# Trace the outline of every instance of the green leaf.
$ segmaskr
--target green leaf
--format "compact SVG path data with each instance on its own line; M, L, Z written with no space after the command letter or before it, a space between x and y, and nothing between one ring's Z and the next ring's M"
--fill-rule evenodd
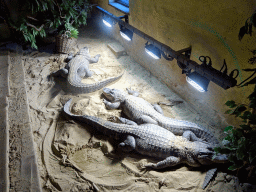
M239 126L244 130L249 131L247 130L251 130L251 127L248 125L243 125L245 124Z
M244 164L240 165L242 164L236 165L238 164L234 164L232 165L227 169L233 171L242 167L243 165Z
M249 105L250 108L256 108L256 100L254 99L252 99Z
M256 119L256 114L250 114L252 115L248 116L248 119L252 121L255 121Z
M229 161L234 163L237 162L237 157L233 154L234 155L229 155L228 158Z
M238 141L239 146L242 148L242 147L245 148L244 143L245 145L246 138L245 137L241 137Z
M233 129L233 126L227 126L224 130L225 133L229 133L227 132Z
M251 145L249 151L251 151L256 152L256 144L252 144L254 145Z
M247 31L245 26L243 26L242 28L241 26L238 37L240 41L241 41L243 37L246 33Z
M251 153L250 151L249 153L249 160L250 164L253 162L256 157L256 155Z
M254 91L248 96L249 100L256 100L256 92Z
M241 113L247 109L242 103L241 105L237 106L234 111L229 114L231 114L236 116L237 118L240 114L241 116Z
M220 153L221 147L215 147L214 150L215 152Z
M231 108L233 108L237 106L235 102L236 101L231 100L229 101L228 101L224 104L230 107Z
M225 136L225 140L230 141L232 141L232 138L229 134L226 138Z
M243 136L244 131L241 129L233 129L232 132L235 138L236 136L239 140L240 137L244 137Z
M25 39L25 41L28 41L28 37L24 32L23 35Z
M245 111L241 117L240 115L240 118L245 119L249 119L251 116L252 115L250 111Z
M225 110L225 114L232 114L234 111L234 109L230 109L226 111Z
M37 44L36 46L35 42L32 42L31 47L37 49L38 49Z
M222 147L215 149L219 151L217 152L223 154L228 154L232 152L231 150L225 147Z
M236 155L239 160L244 160L244 157L246 156L247 150L246 152L245 142L244 144L245 140L245 139L243 136L240 140L239 138L238 145L239 143L239 147L236 152Z

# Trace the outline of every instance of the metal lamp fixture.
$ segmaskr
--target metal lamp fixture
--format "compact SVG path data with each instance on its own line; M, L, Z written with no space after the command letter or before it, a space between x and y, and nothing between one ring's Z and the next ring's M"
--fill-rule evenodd
M160 59L161 57L161 51L156 47L152 44L148 45L148 43L146 43L145 47L145 51L152 57L155 59Z
M128 41L131 41L133 36L133 32L128 29L124 28L121 28L120 33L121 36Z
M210 81L208 79L201 75L196 72L191 72L193 73L188 74L186 78L187 82L199 91L202 92L206 92Z
M103 19L103 23L108 27L112 27L117 21L113 19L108 16L105 15ZM117 17L117 19L125 19L125 22L128 23L128 15L124 15L124 16Z
M206 56L200 56L199 59L203 63L195 68L195 72L189 72L192 70L185 69L185 71L187 75L187 82L189 83L201 92L205 92L206 91L210 81L211 81L225 89L227 89L231 87L234 87L237 83L236 79L235 79L238 75L239 73L237 69L233 70L230 74L231 75L227 75L227 66L225 60L221 70L213 69L210 57ZM237 73L235 77L234 76L233 78L235 70ZM225 69L222 73L221 71L225 66ZM207 64L207 59L209 59L209 61Z
M104 23L109 27L113 26L113 24L118 23L120 27L120 33L122 37L128 40L132 40L133 33L135 33L139 36L145 39L147 42L145 46L145 51L151 56L155 59L160 59L162 54L165 59L170 61L176 58L178 66L182 69L182 73L185 73L187 76L187 82L197 87L198 90L204 92L206 91L210 81L214 82L216 84L224 89L228 89L228 88L236 86L237 82L235 78L238 76L239 72L237 69L233 70L228 76L227 71L227 66L223 73L222 71L216 69L211 66L211 60L207 65L206 58L211 59L207 56L202 56L198 59L203 62L200 66L196 61L190 60L191 47L186 48L179 51L176 51L164 44L149 36L143 32L132 26L128 22L128 16L126 15L119 17L117 17L98 6L96 7L103 15L110 19L104 19ZM234 72L237 72L234 78ZM202 57L205 60L201 60ZM125 21L122 20L124 17ZM147 44L150 43L150 45Z
M108 27L112 27L114 23L113 23L112 19L108 17L104 17L103 19L103 23Z

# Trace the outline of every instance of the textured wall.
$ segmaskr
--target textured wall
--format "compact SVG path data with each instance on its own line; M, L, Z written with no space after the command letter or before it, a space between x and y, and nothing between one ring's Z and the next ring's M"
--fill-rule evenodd
M238 39L239 30L244 24L247 18L250 17L256 7L255 1L230 0L204 1L192 0L182 4L178 1L170 0L130 0L130 8L129 23L140 30L175 50L179 50L187 47L192 46L192 50L191 59L199 63L198 57L202 55L207 55L211 57L214 68L220 69L225 58L228 68L228 74L234 69L238 69L241 72L237 79L239 83L251 74L241 71L245 68L255 68L246 62L253 55L249 50L256 49L255 40L255 31L252 36L246 35L240 42ZM235 123L234 119L224 114L227 108L223 105L226 101L232 99L239 102L244 102L251 91L253 87L237 88L232 88L225 90L211 82L206 93L199 93L186 83L185 74L181 74L181 70L177 65L176 60L170 62L163 59L156 61L152 59L145 53L144 48L146 41L135 34L132 42L128 43L123 40L118 33L119 29L117 24L113 31L106 31L121 42L129 52L132 57L143 66L149 70L163 82L187 101L203 116L211 118L211 124L215 125L224 121L223 117L227 118L229 123ZM93 1L106 10L117 16L123 15L109 5L105 0Z

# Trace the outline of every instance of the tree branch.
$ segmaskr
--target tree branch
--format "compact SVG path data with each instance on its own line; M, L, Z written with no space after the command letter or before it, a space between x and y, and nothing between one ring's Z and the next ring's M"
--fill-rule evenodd
M30 16L28 16L26 17L32 20L37 21L39 21L37 19Z
M41 31L44 26L44 24L41 25L40 28L38 28L35 26L31 24L27 23L26 24L26 25L33 28L38 31Z

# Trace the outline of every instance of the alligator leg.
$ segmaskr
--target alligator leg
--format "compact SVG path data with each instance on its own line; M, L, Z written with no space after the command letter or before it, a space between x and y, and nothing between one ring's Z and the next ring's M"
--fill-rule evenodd
M116 117L119 121L121 123L129 125L137 125L137 123L128 119L121 117Z
M134 90L131 90L131 88L126 88L126 89L128 93L129 94L134 96L137 97L139 96L139 92Z
M81 79L85 77L86 76L86 72L84 68L82 66L78 68L77 73L78 75Z
M87 77L91 77L94 73L94 72L88 69L87 71L85 68L85 74L86 72L85 76Z
M105 104L107 109L115 109L119 108L121 103L120 102L116 102L112 103L104 99L103 100L104 104Z
M186 162L189 166L194 167L199 167L202 165L200 163L196 162L194 158L189 155L187 155Z
M128 135L125 141L121 142L118 146L120 148L124 151L127 152L131 151L135 149L135 144L136 146L135 142L135 138L132 136Z
M99 59L99 57L102 55L98 54L93 58L87 58L90 63L97 63Z
M74 55L73 53L69 53L67 59L66 57L65 62L67 62L67 63L73 59Z
M156 111L160 113L161 114L163 114L163 111L161 107L157 104L152 104L152 105Z
M83 65L78 68L77 73L78 74L80 78L89 77L90 77L95 73L93 71L89 70L87 65L86 63L83 67Z
M144 166L147 168L160 169L173 166L177 165L181 163L181 159L179 157L171 156L163 160L158 162L159 163L149 163Z
M197 137L193 132L189 131L185 131L182 136L188 140L191 141L196 141L203 142L203 140Z
M61 76L65 78L67 78L68 74L68 70L64 68L61 69L57 71L52 73L53 76Z
M139 122L144 123L156 124L157 126L158 122L157 121L153 119L149 116L145 115L143 115L139 118Z

